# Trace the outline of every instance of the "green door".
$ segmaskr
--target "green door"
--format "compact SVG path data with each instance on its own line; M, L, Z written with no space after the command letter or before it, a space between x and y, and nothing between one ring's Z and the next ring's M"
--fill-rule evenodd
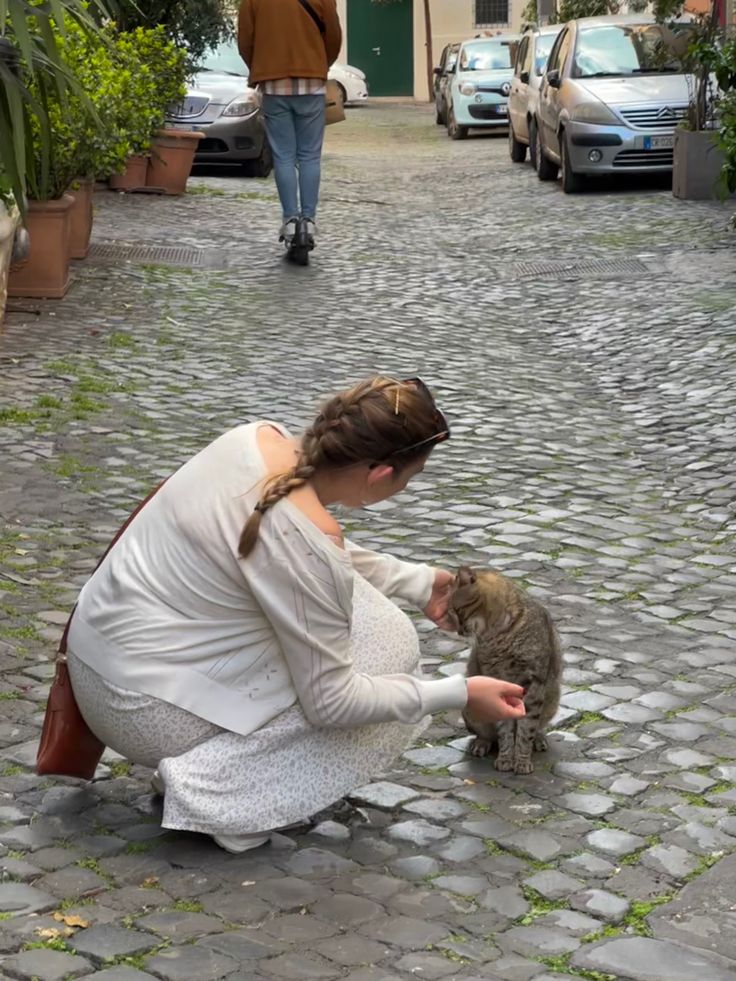
M348 0L347 17L348 51L348 62L365 72L370 96L413 96L414 90L413 15L413 0Z

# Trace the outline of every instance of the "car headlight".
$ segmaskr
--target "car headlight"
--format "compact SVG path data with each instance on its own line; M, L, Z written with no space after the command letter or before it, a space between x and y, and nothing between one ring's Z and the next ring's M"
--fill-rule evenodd
M260 105L260 100L257 94L253 93L249 93L245 95L239 96L228 105L221 115L228 117L242 117L247 116L257 111Z
M571 117L573 121L591 124L606 125L624 125L610 108L602 102L598 102L581 104L574 109Z
M346 70L344 74L349 77L361 80L365 79L365 75L356 71Z
M459 89L461 94L468 96L475 94L476 90L476 84L469 82L464 82L460 84Z

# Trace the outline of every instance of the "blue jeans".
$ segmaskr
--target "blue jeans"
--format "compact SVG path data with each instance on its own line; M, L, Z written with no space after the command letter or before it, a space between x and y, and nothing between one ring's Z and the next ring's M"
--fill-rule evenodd
M282 208L284 221L294 217L302 216L314 219L316 215L320 182L320 165L325 123L325 94L289 96L282 96L265 94L263 98L264 119L273 157L275 177Z

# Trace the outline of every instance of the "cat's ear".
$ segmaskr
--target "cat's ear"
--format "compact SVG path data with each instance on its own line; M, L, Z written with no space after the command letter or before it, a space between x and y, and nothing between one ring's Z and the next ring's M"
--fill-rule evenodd
M474 585L476 581L476 577L472 569L466 566L463 566L458 569L457 581L460 586Z

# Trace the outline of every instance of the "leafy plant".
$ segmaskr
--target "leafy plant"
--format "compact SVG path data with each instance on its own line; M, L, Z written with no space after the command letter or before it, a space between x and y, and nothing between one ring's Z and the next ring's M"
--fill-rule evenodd
M42 168L40 152L34 152L35 167L28 182L31 196L46 200L60 197L76 178L106 177L122 169L128 156L148 152L154 131L163 125L167 106L185 95L185 54L168 39L162 27L118 33L113 23L96 32L86 31L72 21L67 21L59 47L63 62L89 96L70 92L63 100L54 92L45 94L35 82L30 91L44 104L51 136L47 168ZM39 121L31 118L31 132L34 151L38 151L41 138Z
M18 205L24 210L28 172L27 163L35 152L39 154L38 167L44 176L50 167L51 133L44 99L52 91L62 105L70 91L83 97L83 91L73 73L63 62L58 44L68 17L86 31L96 31L93 13L103 18L108 13L103 0L48 0L32 3L27 0L0 0L0 167ZM33 145L33 126L37 135L37 144ZM36 95L30 91L35 85Z
M721 48L719 61L716 67L716 75L720 89L725 93L720 103L720 117L721 127L719 135L719 144L724 152L725 160L722 176L723 183L726 190L732 193L736 192L736 38L732 37Z

